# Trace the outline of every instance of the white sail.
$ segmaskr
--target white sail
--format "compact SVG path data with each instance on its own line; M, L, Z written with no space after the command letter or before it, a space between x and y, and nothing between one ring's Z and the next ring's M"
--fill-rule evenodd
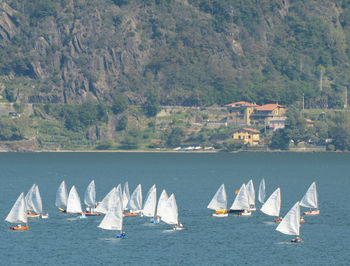
M172 194L167 201L162 213L161 220L166 223L169 224L178 224L178 210L174 194Z
M127 206L128 209L134 211L138 211L142 210L142 189L141 184L139 184L134 191L130 197L130 199Z
M12 223L26 223L27 221L27 211L24 193L22 192L16 201L8 215L5 220L6 221Z
M118 200L117 201L115 205L108 211L104 218L98 226L99 227L103 229L110 230L122 230L123 219L122 202Z
M156 215L160 217L162 217L163 210L166 205L166 203L168 199L168 195L165 189L164 188L159 198L157 206L157 211Z
M118 199L117 193L117 189L115 186L103 199L98 205L95 210L97 212L105 214L112 208L116 206L117 205L115 205Z
M67 202L68 196L67 188L64 180L59 187L56 194L56 203L55 203L57 207L62 209L65 210L67 206Z
M280 213L281 201L281 195L280 188L277 188L271 195L263 205L262 204L261 211L267 215L279 217Z
M316 184L314 181L310 186L306 193L300 202L300 206L306 207L309 208L318 208L318 198L317 193Z
M217 191L207 207L208 208L214 210L226 210L227 208L227 196L224 183L222 184Z
M36 213L42 214L43 213L42 208L42 201L38 186L36 184L35 186L33 194L32 192L31 202L32 206L32 210ZM27 205L27 209L28 211L28 207Z
M38 187L36 184L33 184L32 186L25 197L25 199L27 207L27 211L31 211L35 213L40 214L42 213L42 201Z
M122 203L123 201L123 210L126 210L127 209L127 205L130 198L130 194L129 189L128 182L125 182L123 190Z
M255 191L253 183L252 179L251 181L250 179L246 186L247 191L249 196L249 200L250 204L255 206Z
M299 202L297 202L289 211L286 215L282 220L276 229L278 231L284 234L293 235L299 236L300 232L300 211Z
M117 196L120 201L121 202L122 202L122 198L123 192L122 191L121 184L118 184L117 188L116 186Z
M266 196L265 191L265 182L264 178L263 178L260 183L259 188L259 192L258 199L260 203L264 203L265 197Z
M243 184L240 189L230 209L233 210L250 210L250 206L249 197L245 184Z
M156 212L157 198L156 185L154 184L150 189L147 194L146 198L142 212L144 216L150 217L154 217Z
M84 202L87 206L91 207L95 207L96 205L96 196L95 183L93 179L88 186L85 192L84 197Z
M81 213L82 211L81 203L80 198L74 185L73 185L69 193L67 204L67 208L66 212L69 213Z
M35 188L36 184L33 184L27 193L25 197L26 204L27 206L27 210L30 211L34 211L33 209L32 202L32 198Z

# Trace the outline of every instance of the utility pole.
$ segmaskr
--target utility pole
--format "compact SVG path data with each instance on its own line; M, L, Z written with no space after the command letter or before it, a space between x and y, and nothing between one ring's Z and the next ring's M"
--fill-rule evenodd
M344 108L347 109L348 101L348 93L347 86L345 86L345 97Z

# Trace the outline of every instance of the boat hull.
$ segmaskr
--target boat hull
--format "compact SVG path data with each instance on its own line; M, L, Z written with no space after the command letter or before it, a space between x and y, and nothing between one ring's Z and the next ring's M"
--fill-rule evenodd
M26 217L31 218L36 218L40 216L39 212L38 214L36 213L30 213L26 215L28 216Z
M308 211L304 212L304 215L309 215L314 216L319 215L320 211L318 210L314 210L312 211Z
M237 214L240 216L250 216L253 214L249 211L245 212L241 212Z
M138 214L134 213L124 213L124 216L135 216Z
M86 212L82 212L87 216L99 216L102 214L100 213L96 213Z
M212 216L215 217L228 217L228 213L213 213Z
M25 230L29 230L29 227L27 226L20 226L22 227L17 226L13 226L9 228L11 228L11 230L15 230L18 231L16 230L20 231Z
M301 243L302 241L302 239L300 238L295 238L290 241L293 243Z

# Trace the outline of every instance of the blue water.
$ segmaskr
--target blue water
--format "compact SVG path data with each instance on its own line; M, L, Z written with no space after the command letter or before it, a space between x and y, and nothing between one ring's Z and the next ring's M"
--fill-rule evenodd
M253 153L225 154L103 153L1 153L0 158L0 175L1 179L0 194L0 217L6 217L16 199L22 191L26 193L33 183L38 184L43 200L44 210L49 212L50 217L46 220L30 219L30 231L12 232L7 222L0 223L0 257L2 265L24 264L51 265L217 265L257 264L262 265L300 264L305 265L349 265L350 221L349 209L350 195L350 154L330 153ZM159 197L162 188L167 188L168 194L175 193L179 209L179 219L186 228L182 231L170 231L170 226L163 224L149 224L148 218L128 217L124 218L124 228L127 234L127 239L116 241L114 232L101 229L97 227L103 217L89 217L81 220L71 215L60 214L55 207L55 193L62 180L66 180L68 188L75 184L82 200L86 187L91 180L95 178L97 197L100 201L114 185L128 181L131 193L138 183L142 184L144 198L151 184L157 184ZM306 223L301 225L301 235L304 242L300 244L289 244L291 237L277 232L271 218L256 210L251 217L240 217L231 215L227 218L214 218L206 207L219 186L225 182L230 207L234 198L234 190L239 188L243 182L253 179L256 191L261 177L265 177L267 197L280 185L282 196L282 216L286 213L296 201L300 200L311 183L316 179L319 195L319 206L321 213L319 217L306 217Z

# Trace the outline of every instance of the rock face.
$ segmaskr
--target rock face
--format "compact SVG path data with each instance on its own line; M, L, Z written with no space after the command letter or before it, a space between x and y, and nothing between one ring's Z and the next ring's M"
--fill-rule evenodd
M0 48L4 51L0 58L4 65L0 70L0 81L6 81L6 86L18 89L17 100L30 103L82 103L88 101L97 101L110 102L113 97L121 93L127 94L131 103L142 103L150 89L157 89L162 103L173 105L179 104L200 105L204 103L202 99L211 95L207 103L214 103L219 96L240 97L243 92L235 90L239 86L244 87L251 74L261 70L270 62L272 47L281 33L288 35L288 28L281 30L291 11L296 5L287 0L273 2L268 6L259 6L259 14L247 21L243 21L244 17L233 5L230 12L223 15L218 11L192 1L120 1L102 0L98 1L78 0L47 1L8 0L0 3ZM333 33L328 35L328 46L335 51L345 51L347 46L340 24L343 10L335 5L332 1L310 4L308 12L321 18L328 24ZM303 71L308 68L303 66L311 61L302 56ZM282 72L277 67L271 71ZM221 15L225 22L220 24ZM312 76L317 73L310 70Z

